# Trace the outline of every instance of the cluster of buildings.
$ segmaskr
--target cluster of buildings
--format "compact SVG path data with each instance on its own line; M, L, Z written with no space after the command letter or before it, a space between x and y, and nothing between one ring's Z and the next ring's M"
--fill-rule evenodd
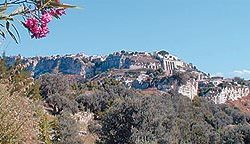
M153 70L162 69L165 73L168 76L173 74L175 70L182 71L186 71L187 69L191 69L195 68L191 64L187 64L181 60L165 51L161 51L152 53L142 52L127 52L121 51L123 52L118 52L111 54L104 59L102 59L98 58L99 62L97 62L96 59L91 59L99 64L96 68L96 71L102 71L100 72L106 71L110 69L133 69L131 70L140 69L151 69Z

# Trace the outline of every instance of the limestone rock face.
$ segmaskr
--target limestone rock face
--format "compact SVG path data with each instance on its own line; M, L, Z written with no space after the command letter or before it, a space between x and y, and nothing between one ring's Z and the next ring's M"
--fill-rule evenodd
M79 75L85 77L85 78L92 77L100 73L108 71L114 69L122 69L139 70L144 69L159 70L163 70L167 75L173 74L174 71L190 69L185 63L176 57L171 55L172 56L159 57L162 56L156 53L155 54L144 52L116 52L106 56L87 56L83 54L69 55L62 56L56 55L58 56L39 57L23 58L21 56L11 57L7 57L7 65L13 65L17 59L21 59L22 63L27 67L25 68L32 73L34 77L38 77L43 74L48 73L59 73L73 75ZM166 63L162 60L171 60L172 63L167 63L169 68L165 68ZM168 72L171 67L171 73ZM174 63L175 65L171 64Z
M60 72L64 74L72 74L85 75L85 70L86 66L84 65L86 65L81 59L77 58L76 59L71 57L63 57L65 58L61 58L59 62L60 62L59 65L59 70L58 68L59 72Z
M42 60L41 58L35 66L34 64L34 76L39 76L46 73L50 73L55 72L58 65L58 59L42 58Z
M22 59L23 64L25 65L27 70L28 70L32 73L34 77L38 77L43 74L50 73L58 73L74 75L80 75L84 77L86 77L86 75L92 75L94 69L92 67L84 58L85 57L73 56L61 56L63 57L57 56L53 56L49 57L40 57L26 58Z
M198 95L198 84L197 82L193 80L189 80L186 84L179 87L178 92L183 95L188 97L192 100L194 97Z
M221 78L217 77L219 78L211 78L208 80L199 82L199 95L203 97L205 97L217 104L220 104L225 103L228 101L234 101L247 96L250 94L250 90L248 85L240 83L237 82L231 79L225 79Z
M245 86L234 86L230 87L227 87L223 88L219 91L215 92L209 96L208 97L209 99L213 101L217 104L218 104L227 103L225 102L232 100L230 101L234 101L244 97L248 96L250 91L249 92L249 88Z

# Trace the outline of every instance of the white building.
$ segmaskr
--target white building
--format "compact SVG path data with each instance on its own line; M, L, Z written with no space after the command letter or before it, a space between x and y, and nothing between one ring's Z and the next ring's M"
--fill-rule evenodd
M164 53L166 54L159 53L161 52L157 52L153 54L155 55L153 56L156 56L161 61L163 70L164 70L167 75L172 75L174 71L174 70L179 69L177 70L181 70L185 68L185 63L179 59L177 57L166 52Z

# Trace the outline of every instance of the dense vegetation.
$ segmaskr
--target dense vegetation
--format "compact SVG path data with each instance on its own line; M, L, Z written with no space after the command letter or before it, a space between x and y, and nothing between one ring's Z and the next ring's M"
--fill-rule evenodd
M199 144L204 143L250 143L250 134L249 117L241 112L236 108L232 108L226 105L217 105L204 99L196 97L192 102L188 98L175 93L159 95L143 95L137 92L123 88L118 85L108 85L109 87L104 83L92 95L82 95L77 98L77 100L81 105L95 113L99 116L100 121L102 128L98 130L100 137L99 143L163 143L195 143Z
M86 140L87 135L94 135L96 143L119 144L127 143L131 144L158 143L162 144L169 143L178 143L182 144L187 143L202 144L211 143L226 143L231 144L250 143L250 117L237 109L226 105L217 105L202 98L196 97L193 101L173 91L171 93L159 94L145 94L140 91L127 88L115 80L107 78L101 81L81 82L73 81L65 75L51 74L46 74L35 80L26 72L22 70L22 66L17 63L13 66L8 68L4 65L4 60L0 60L0 71L0 143L54 143L71 144L92 143ZM88 128L86 134L80 135L83 125L73 117L83 112L94 113L94 118L91 122L84 126Z
M47 143L51 143L50 135L52 132L52 127L48 126L48 125L52 124L54 120L47 115L43 110L40 104L40 100L41 98L39 90L39 84L34 81L27 72L22 70L22 66L17 63L13 66L9 68L6 67L3 58L0 61L0 122L0 143L6 144L11 143L39 143L43 142Z

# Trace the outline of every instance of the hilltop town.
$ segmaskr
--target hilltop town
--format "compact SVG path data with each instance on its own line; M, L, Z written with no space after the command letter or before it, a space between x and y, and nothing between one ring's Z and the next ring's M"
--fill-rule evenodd
M248 96L250 92L249 88L250 86L250 82L239 78L210 77L210 75L197 69L193 64L187 63L164 50L152 53L142 52L130 52L124 51L116 52L112 54L103 56L88 56L82 53L74 55L40 57L24 58L19 56L11 57L6 57L7 65L12 65L19 59L24 66L24 67L32 73L33 77L37 78L42 75L48 73L53 73L62 74L73 79L85 81L96 81L100 82L105 78L112 78L119 81L124 84L129 88L140 89L143 91L148 91L152 92L156 91L161 93L173 91L177 92L192 99L196 96L204 97L212 101L217 104L221 104L231 100L233 101Z

